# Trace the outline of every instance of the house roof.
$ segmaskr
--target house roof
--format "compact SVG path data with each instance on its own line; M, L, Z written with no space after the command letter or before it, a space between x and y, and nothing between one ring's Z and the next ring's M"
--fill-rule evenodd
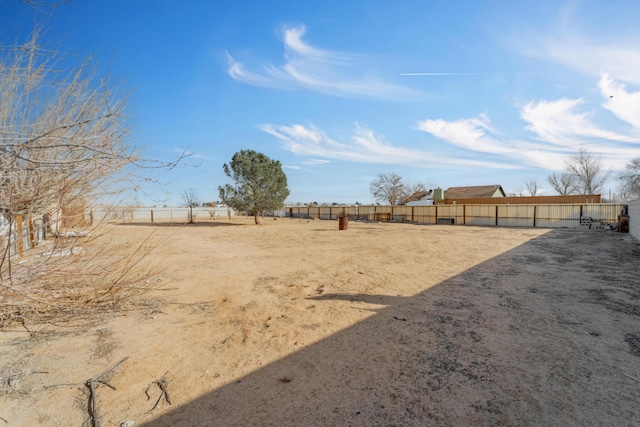
M506 194L500 185L487 185L485 186L478 186L456 187L451 187L444 191L444 198L448 199L461 198L488 197L493 197L498 191L503 198Z
M427 191L420 191L416 192L411 195L406 197L402 200L401 204L405 204L413 201L417 201L421 200L427 196L432 195L433 191L434 190L429 190Z

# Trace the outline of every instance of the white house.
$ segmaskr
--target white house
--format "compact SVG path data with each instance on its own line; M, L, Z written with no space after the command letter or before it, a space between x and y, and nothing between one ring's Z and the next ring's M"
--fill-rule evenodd
M434 194L434 190L430 190L426 191L420 191L413 194L405 198L400 204L407 206L426 206L433 205Z

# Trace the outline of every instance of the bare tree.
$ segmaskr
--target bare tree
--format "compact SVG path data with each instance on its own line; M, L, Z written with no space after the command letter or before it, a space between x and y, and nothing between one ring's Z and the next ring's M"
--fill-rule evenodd
M423 192L427 190L427 187L421 182L416 182L418 183L410 184L405 184L403 188L403 198L405 198L414 194L418 192Z
M538 191L538 185L536 181L534 180L528 180L524 183L527 195L532 196L536 196Z
M196 207L200 205L200 201L197 192L194 188L190 188L183 191L181 195L182 200L183 204L189 208L188 219L188 223L190 224L194 222L193 215L193 207Z
M401 177L394 173L387 175L381 174L377 176L377 179L370 184L370 190L376 201L386 203L390 205L396 205L401 201L405 194L405 188Z
M547 177L547 181L560 195L581 194L596 194L602 190L604 185L609 179L611 174L609 170L605 170L600 156L596 156L586 149L582 147L579 152L566 162L566 171L560 174L553 173Z
M36 31L31 39L22 46L5 48L0 51L0 124L0 170L2 174L0 185L0 209L9 220L19 213L28 214L83 201L115 190L114 181L128 178L123 168L128 165L138 165L143 161L125 139L130 130L125 112L127 95L112 85L108 76L101 76L88 58L73 67L67 57L64 64L57 62L54 53L39 45Z
M602 190L604 185L609 179L611 174L609 170L605 170L600 156L596 156L586 149L581 147L578 153L575 155L566 163L567 171L575 176L577 190L582 194L586 195L597 194Z
M33 34L25 43L0 47L0 212L3 224L0 236L0 291L41 302L52 302L51 294L60 294L60 285L64 284L66 294L73 296L75 302L89 305L98 304L117 294L126 284L141 278L133 272L141 260L137 257L121 258L108 251L109 239L99 239L99 233L89 233L84 215L92 203L99 201L104 204L110 197L127 189L143 167L173 167L145 160L127 142L129 127L125 112L127 95L112 83L108 73L101 73L90 58L80 59L76 56L67 56L41 45L36 30ZM26 229L31 246L35 245L34 228L38 222L46 223L45 229L55 225L56 238L45 252L51 255L46 257L26 256L19 264L11 261L24 242ZM93 236L84 240L80 249L77 235ZM63 229L74 227L71 239ZM56 299L54 306L61 307L63 299Z
M575 176L569 173L564 172L557 174L555 173L548 176L547 181L554 189L558 194L564 196L574 194L575 190Z
M623 198L627 200L640 198L640 156L631 160L626 166L626 170L618 178L621 184L620 191Z
M188 188L181 193L181 199L184 206L191 207L196 207L200 205L200 200L199 196L197 192L194 188Z

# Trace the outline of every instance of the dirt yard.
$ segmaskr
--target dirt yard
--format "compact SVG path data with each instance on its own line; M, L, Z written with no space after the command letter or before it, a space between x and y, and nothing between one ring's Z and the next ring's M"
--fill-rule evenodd
M0 426L89 426L89 392L84 382L129 357L94 384L96 415L101 426L119 426L129 420L139 426L247 426L252 425L383 426L640 426L640 244L630 236L607 231L488 228L350 222L347 230L339 231L337 221L266 219L263 226L253 226L251 217L185 226L118 225L111 232L135 243L153 231L166 240L151 256L165 268L159 272L161 289L146 294L134 310L111 314L92 326L64 325L28 325L31 335L18 325L0 332Z

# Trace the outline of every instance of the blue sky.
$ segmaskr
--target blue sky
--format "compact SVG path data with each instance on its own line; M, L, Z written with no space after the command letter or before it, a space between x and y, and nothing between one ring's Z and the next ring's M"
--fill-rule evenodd
M199 167L183 167L157 175L164 187L142 186L137 198L144 204L179 204L181 191L195 187L202 200L218 200L217 187L229 182L221 168L240 149L256 150L282 162L291 192L288 202L373 203L369 186L378 174L397 173L409 183L422 182L431 187L501 184L508 193L523 190L526 180L536 180L543 195L553 193L545 177L563 169L566 160L582 146L601 156L605 165L615 172L640 153L640 1L399 1L188 1L76 0L45 13L15 0L0 0L0 39L11 40L30 31L35 20L48 26L47 38L65 51L93 55L131 90L129 114L133 115L131 144L142 147L148 156L169 160L181 150L190 150ZM617 184L613 179L607 188L615 191Z

